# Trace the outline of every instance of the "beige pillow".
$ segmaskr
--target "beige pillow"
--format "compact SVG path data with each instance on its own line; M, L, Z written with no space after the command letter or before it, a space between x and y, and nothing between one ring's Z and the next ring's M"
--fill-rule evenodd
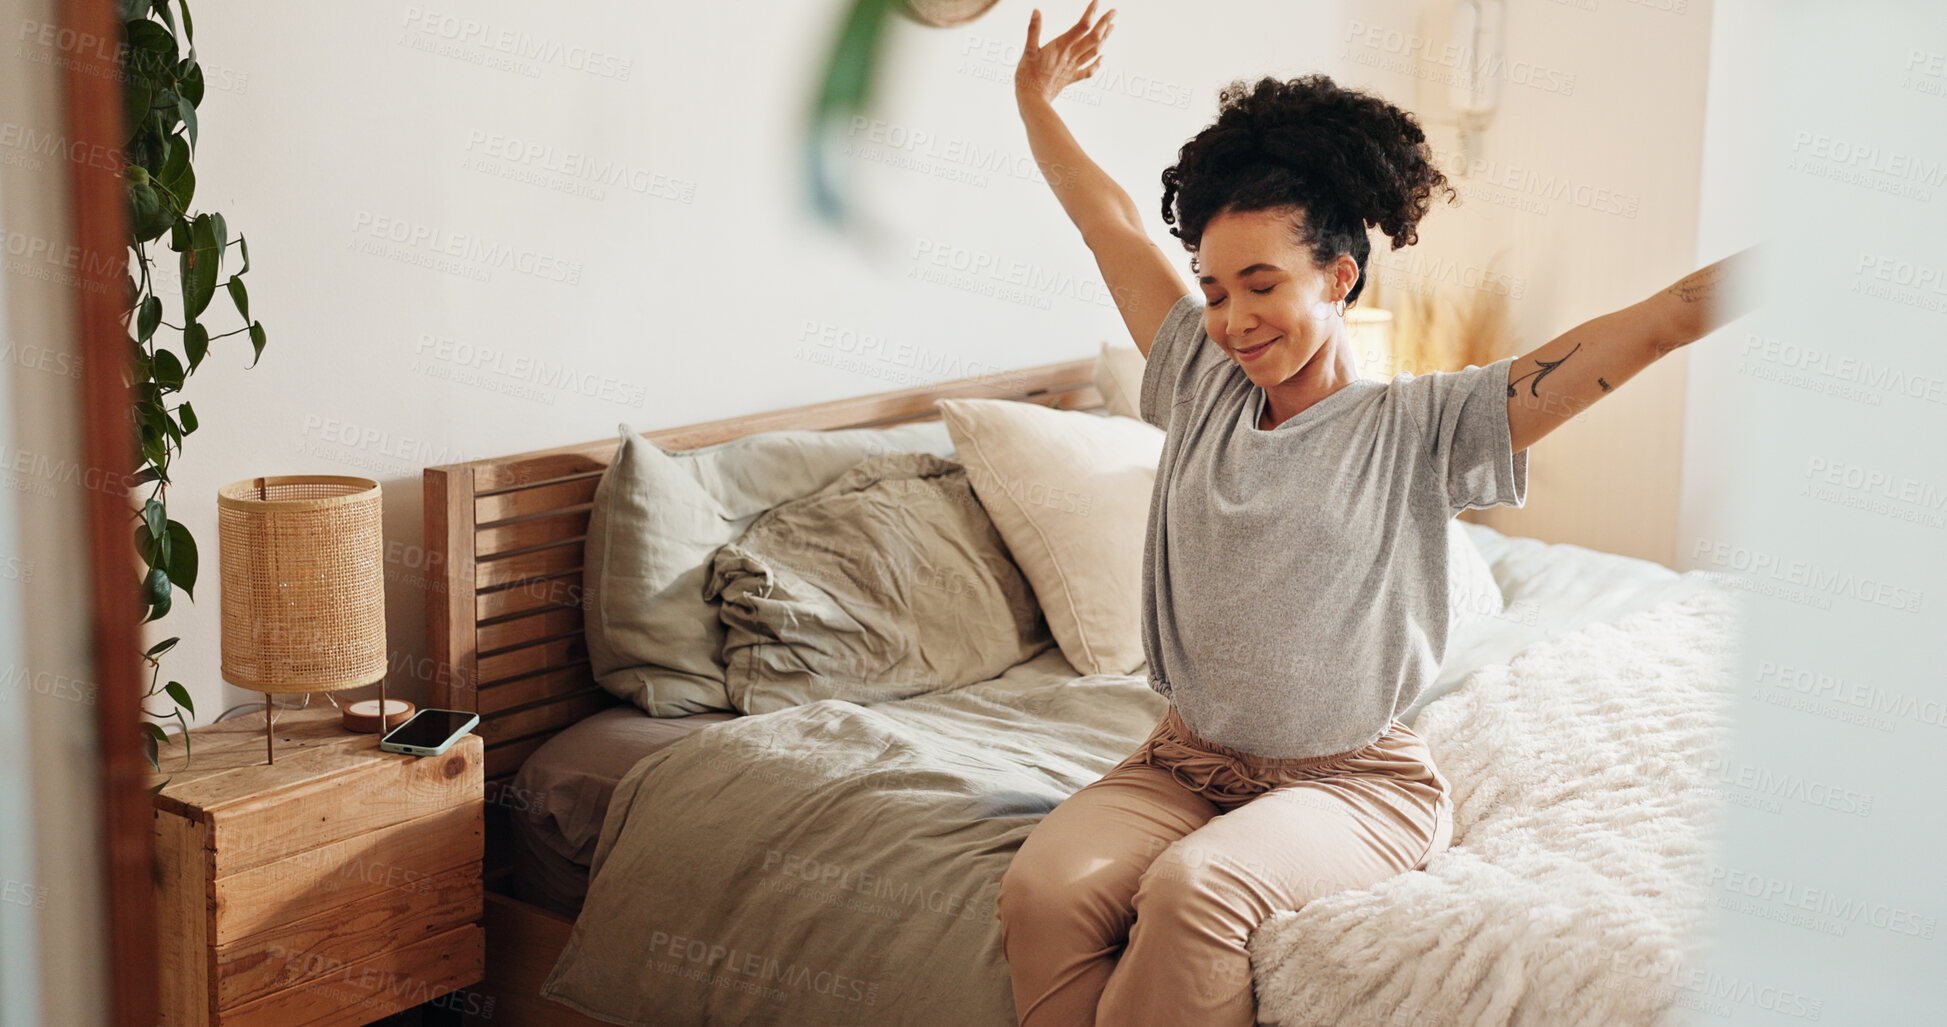
M987 399L941 399L937 403L972 487L1035 593L1055 639L1069 663L1081 674L1127 674L1144 662L1141 627L1143 551L1149 505L1165 433L1141 420L1054 409L1022 401Z
M726 634L723 656L729 699L745 714L759 714L829 698L869 704L985 681L1047 649L1053 642L1030 588L972 489L962 465L927 453L900 453L868 458L811 496L780 505L756 520L738 541L718 549L704 597L718 600Z
M1133 345L1112 344L1104 340L1100 346L1093 373L1093 382L1104 399L1106 408L1110 414L1142 420L1140 413L1140 391L1146 362L1141 350Z
M658 717L735 709L727 694L721 656L725 633L715 604L701 595L715 549L739 538L753 521L772 507L817 491L870 455L921 450L950 459L954 454L944 425L929 421L878 429L778 430L688 450L666 451L622 424L620 449L600 480L591 508L583 575L585 630L593 675L604 688Z

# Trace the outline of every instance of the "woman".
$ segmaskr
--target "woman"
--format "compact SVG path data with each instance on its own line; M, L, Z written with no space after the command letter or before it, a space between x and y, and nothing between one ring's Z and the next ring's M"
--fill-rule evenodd
M1436 189L1452 194L1411 114L1319 75L1226 88L1217 121L1188 142L1164 176L1163 219L1191 253L1202 297L1188 292L1141 226L1139 209L1081 150L1051 106L1061 89L1094 73L1115 12L1095 20L1093 1L1073 27L1043 47L1035 11L1016 77L1017 103L1043 174L1091 249L1146 364L1141 416L1166 431L1145 544L1144 642L1150 682L1172 705L1139 750L1059 805L1031 833L1005 873L997 908L1022 1027L1147 1024L1250 1027L1256 1016L1246 939L1268 914L1425 866L1452 840L1452 800L1423 740L1396 718L1437 675L1447 635L1447 522L1462 509L1524 504L1528 446L1667 352L1711 331L1732 313L1718 293L1722 261L1637 304L1587 322L1527 354L1456 372L1361 380L1343 316L1364 288L1369 224L1407 246Z

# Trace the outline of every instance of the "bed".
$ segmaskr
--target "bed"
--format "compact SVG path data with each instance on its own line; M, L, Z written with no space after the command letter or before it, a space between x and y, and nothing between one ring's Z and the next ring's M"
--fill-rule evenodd
M1134 748L1165 708L1138 674L1080 674L1052 644L992 678L949 691L865 706L828 700L755 716L721 713L653 718L594 684L583 634L581 564L594 488L617 445L613 440L426 470L428 618L437 705L481 712L490 809L487 992L492 1023L1012 1023L992 906L1001 870L1040 815ZM1726 592L1707 575L1462 523L1499 585L1505 606L1454 639L1439 679L1401 717L1427 738L1456 789L1456 846L1422 872L1271 918L1251 941L1263 1022L1271 1023L1653 1023L1679 1009L1705 915L1701 878L1717 797L1705 768L1725 744L1725 679L1735 615ZM776 430L886 427L936 419L939 398L986 397L1102 414L1094 360L1026 368L1003 383L971 379L649 433L657 445L675 451Z

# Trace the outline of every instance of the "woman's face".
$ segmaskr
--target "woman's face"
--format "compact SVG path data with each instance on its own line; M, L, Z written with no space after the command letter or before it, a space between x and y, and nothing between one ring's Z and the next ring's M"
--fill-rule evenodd
M1290 210L1219 213L1206 227L1197 252L1196 270L1205 299L1205 331L1262 388L1294 377L1338 330L1341 318L1334 313L1336 300L1346 294L1357 279L1357 265L1349 255L1340 255L1323 270L1314 266L1308 252L1293 243Z

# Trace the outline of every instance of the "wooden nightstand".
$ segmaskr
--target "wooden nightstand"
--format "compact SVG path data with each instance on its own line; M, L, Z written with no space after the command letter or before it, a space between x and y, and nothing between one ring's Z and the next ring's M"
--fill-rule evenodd
M181 745L166 748L162 774L174 778L155 798L162 1025L359 1026L474 984L483 974L483 746L478 735L467 735L442 756L421 758L378 751L376 735L345 732L333 706L277 714L275 765L266 766L262 719L246 716L193 730L193 757L184 771Z

